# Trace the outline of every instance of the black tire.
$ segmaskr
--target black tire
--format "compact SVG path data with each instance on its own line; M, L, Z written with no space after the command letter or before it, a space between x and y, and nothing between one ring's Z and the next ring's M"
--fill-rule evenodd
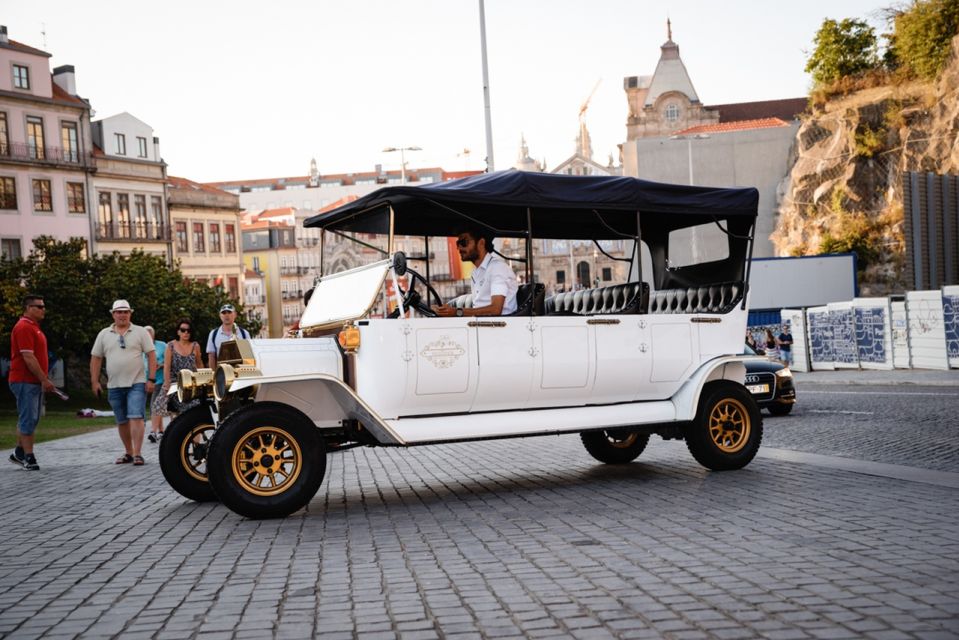
M794 405L792 404L774 404L767 407L771 415L778 416L783 416L788 415L791 411Z
M160 442L159 459L161 470L168 484L181 495L191 500L199 502L215 501L217 498L207 478L207 455L209 442L215 428L208 405L202 404L176 416L168 425Z
M325 473L326 463L325 445L316 426L302 414L288 406L276 403L257 403L233 413L220 425L210 446L208 464L210 483L221 502L238 514L255 519L283 517L293 513L308 504L319 488Z
M649 441L649 435L638 433L627 428L619 428L600 431L585 432L581 434L582 443L589 454L598 461L609 464L625 464L633 461L643 452Z
M699 407L694 421L687 426L685 439L690 453L703 466L716 471L738 469L746 466L755 456L760 446L763 433L761 412L751 394L741 385L727 381L717 381L706 384L700 397Z

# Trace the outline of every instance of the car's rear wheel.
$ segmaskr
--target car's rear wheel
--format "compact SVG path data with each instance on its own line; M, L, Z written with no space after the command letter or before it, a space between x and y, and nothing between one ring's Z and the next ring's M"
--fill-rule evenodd
M641 454L647 445L649 438L649 434L641 434L626 428L581 433L581 440L588 453L597 460L609 464L623 464L631 462Z
M755 457L761 443L763 431L761 413L753 397L742 385L727 381L716 381L707 384L703 390L695 420L686 428L686 440L689 451L700 464L712 470L729 470L743 468Z
M217 499L207 477L207 453L210 439L215 429L209 407L202 404L176 416L168 425L160 442L159 453L160 468L169 485L182 496L198 502L213 501Z
M286 516L305 506L317 492L325 473L326 457L324 443L315 425L299 412L283 405L272 403L258 403L234 413L219 427L210 447L209 466L210 482L218 498L233 511L250 518L270 518Z
M772 415L779 416L784 416L790 413L793 407L793 404L775 404L767 406L767 408Z

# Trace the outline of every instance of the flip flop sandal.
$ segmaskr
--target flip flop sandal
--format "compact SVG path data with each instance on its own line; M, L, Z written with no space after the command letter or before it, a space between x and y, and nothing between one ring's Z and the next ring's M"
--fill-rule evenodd
M126 464L134 462L134 456L125 453L123 456L119 457L115 460L115 464Z
M136 466L141 466L145 464L145 461L143 457L139 455L135 455L137 456L133 456L133 465Z

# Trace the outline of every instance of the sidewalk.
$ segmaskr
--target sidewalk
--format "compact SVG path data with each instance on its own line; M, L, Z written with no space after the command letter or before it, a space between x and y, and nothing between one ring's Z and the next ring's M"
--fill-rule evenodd
M821 371L801 372L793 369L794 378L798 385L807 384L837 384L886 386L893 385L959 386L959 369L948 370L908 369L880 370L845 369L830 371Z

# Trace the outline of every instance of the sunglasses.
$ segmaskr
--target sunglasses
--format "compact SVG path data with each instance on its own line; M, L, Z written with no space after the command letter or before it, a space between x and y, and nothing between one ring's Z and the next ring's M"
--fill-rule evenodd
M125 340L123 335L119 335L119 344L121 349L125 349L126 347Z
M464 248L468 246L469 242L469 238L464 237L462 238L458 238L456 242L457 246L460 247Z
M234 311L228 310L224 310L220 312L221 315L224 314L234 313Z
M191 332L191 328L187 327L179 327L177 331L180 332Z
M40 309L45 309L45 305L32 304L27 306L32 307Z
M112 312L118 314L129 314L130 312L130 310L116 310Z

